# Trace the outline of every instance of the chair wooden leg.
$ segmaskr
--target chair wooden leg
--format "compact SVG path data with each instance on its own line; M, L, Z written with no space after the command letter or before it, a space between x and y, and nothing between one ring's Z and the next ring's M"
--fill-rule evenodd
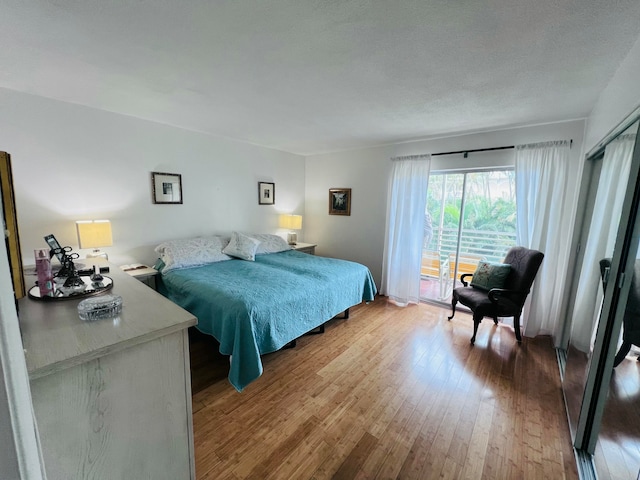
M518 343L522 343L522 340L520 328L520 314L514 316L514 325L515 335Z
M497 325L498 325L498 319L497 317L493 317L494 324Z
M448 317L448 320L450 320L454 317L456 310L457 299L454 295L452 298L452 312L451 316Z
M632 345L631 342L623 341L623 342L620 348L615 357L613 366L614 368L618 366L630 351ZM640 356L639 359L640 361Z
M473 315L474 326L474 330L473 335L470 341L471 345L474 345L475 343L478 327L482 320L482 316L476 316L476 314Z

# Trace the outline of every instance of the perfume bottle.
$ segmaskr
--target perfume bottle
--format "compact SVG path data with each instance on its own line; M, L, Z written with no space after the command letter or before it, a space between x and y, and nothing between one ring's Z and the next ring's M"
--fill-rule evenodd
M36 265L36 269L39 291L41 297L50 296L54 296L54 285L50 259L48 249L37 249L34 250Z

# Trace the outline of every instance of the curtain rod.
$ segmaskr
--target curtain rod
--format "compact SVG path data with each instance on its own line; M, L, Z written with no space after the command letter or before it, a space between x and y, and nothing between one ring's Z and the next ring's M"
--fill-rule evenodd
M489 151L502 150L513 149L515 148L514 144L509 146L506 146L487 148L456 151L444 152L431 154L431 156L438 156L458 154L464 154L464 158L467 158L468 153L482 152ZM571 148L573 141L571 138L570 143L570 148Z
M512 145L510 146L506 146L489 148L477 149L466 150L446 152L436 153L432 154L432 156L452 155L455 154L464 154L466 159L467 154L470 153L489 151L500 150L513 149L516 147Z

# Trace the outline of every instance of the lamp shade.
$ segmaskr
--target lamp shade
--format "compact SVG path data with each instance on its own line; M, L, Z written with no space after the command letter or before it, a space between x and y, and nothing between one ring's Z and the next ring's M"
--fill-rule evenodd
M298 215L282 214L279 219L279 226L286 229L293 230L300 230L302 227L302 216Z
M94 248L110 246L113 244L112 239L112 234L111 225L109 220L91 220L87 221L77 221L76 224L78 239L80 248Z

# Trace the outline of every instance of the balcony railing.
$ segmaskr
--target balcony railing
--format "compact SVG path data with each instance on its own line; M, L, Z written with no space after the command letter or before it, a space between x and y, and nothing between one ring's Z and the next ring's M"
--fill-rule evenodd
M508 250L515 245L516 239L515 233L478 230L463 229L461 237L460 254L464 253L478 255L485 257L487 261L496 262L501 262ZM451 253L455 254L457 245L457 236L458 230L454 228L440 230L439 228L435 228L430 242L424 250L439 252L442 255L448 256Z
M460 275L464 273L473 273L479 261L484 260L494 262L501 262L507 252L516 242L515 233L463 229L461 238L459 256L456 258L457 242L457 229L434 229L432 239L423 251L422 260L422 275L424 279L437 284L437 290L426 294L427 298L444 301L449 297L452 289L460 285L459 280Z

